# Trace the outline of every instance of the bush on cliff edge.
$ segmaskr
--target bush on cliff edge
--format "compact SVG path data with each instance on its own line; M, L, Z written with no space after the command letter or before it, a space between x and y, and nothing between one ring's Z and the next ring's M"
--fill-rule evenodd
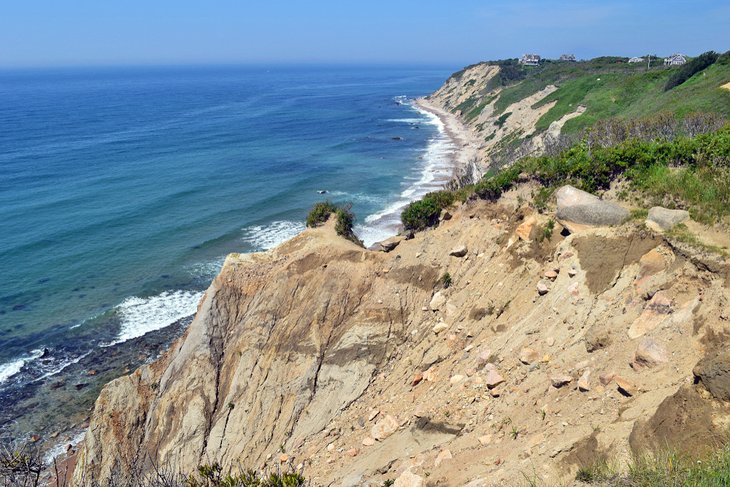
M334 213L336 218L335 228L337 235L341 236L361 246L363 242L358 239L353 230L355 216L351 210L351 204L340 205L336 205L328 201L324 201L315 204L307 216L306 221L307 227L313 228L322 225L329 219L330 215Z

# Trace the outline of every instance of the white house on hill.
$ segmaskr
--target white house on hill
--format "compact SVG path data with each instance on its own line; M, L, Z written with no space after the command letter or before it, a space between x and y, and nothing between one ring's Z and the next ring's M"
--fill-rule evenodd
M680 66L686 64L687 61L686 56L677 53L664 59L664 66Z
M576 60L576 56L573 54L562 54L559 59L560 61L564 61L575 62Z
M540 55L534 54L526 54L524 55L523 55L519 62L521 64L527 66L538 66L541 59Z

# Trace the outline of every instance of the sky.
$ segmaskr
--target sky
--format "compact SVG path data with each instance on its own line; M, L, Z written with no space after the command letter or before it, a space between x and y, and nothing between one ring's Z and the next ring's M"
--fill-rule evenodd
M464 65L483 60L517 57L528 51L548 57L557 57L563 53L575 53L580 59L608 55L670 54L678 51L692 56L708 50L730 51L730 0L438 0L4 0L0 13L0 67L31 67L92 65L346 63Z

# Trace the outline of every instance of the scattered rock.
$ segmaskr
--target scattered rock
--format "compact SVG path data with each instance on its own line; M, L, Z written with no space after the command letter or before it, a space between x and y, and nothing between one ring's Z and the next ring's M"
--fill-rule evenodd
M549 292L549 288L548 284L541 280L542 281L539 281L536 287L538 294L542 296L543 295L547 294Z
M493 364L488 363L484 370L486 374L485 379L485 383L490 390L497 386L505 382L505 380Z
M89 370L85 373L89 376L93 376L97 375L97 371L93 369Z
M435 460L434 464L437 468L443 461L453 459L452 453L447 449L445 449L440 451Z
M402 239L401 237L396 236L385 240L379 243L381 248L380 250L387 253L392 251L398 246Z
M280 463L285 463L289 460L289 456L286 454L281 454L279 458Z
M544 273L544 277L553 281L558 277L558 272L557 272L554 270L549 270Z
M606 373L608 374L603 374L599 376L599 381L600 381L602 385L606 386L610 384L614 379L616 375L613 373Z
M492 436L490 435L483 435L478 438L479 443L483 446L488 445L492 440Z
M395 481L393 485L395 487L425 487L425 483L423 478L411 472L410 469L403 472Z
M636 386L620 376L614 376L613 380L614 380L616 384L618 389L623 395L628 396L634 396L639 392Z
M359 449L355 448L351 448L345 452L346 455L350 457L354 457L358 455L359 453Z
M368 416L368 421L373 421L380 413L380 411L378 410L371 410Z
M693 369L693 373L714 397L720 400L726 401L730 401L730 351L726 348L709 354L701 360Z
M560 388L572 382L574 380L571 376L563 374L557 374L550 377L552 386L556 388Z
M568 271L568 273L569 277L573 277L577 275L577 271L576 269L571 267Z
M334 443L329 443L326 448L327 451L329 452L333 452L335 448L335 447Z
M546 341L547 345L551 347L555 344L555 338L553 337L548 337Z
M424 378L423 373L419 372L414 375L414 376L411 383L412 386L415 386L422 382Z
M688 212L684 210L673 210L660 207L654 207L649 210L646 222L648 227L656 231L665 231L669 230L678 224L688 220L690 216Z
M40 441L41 437L41 436L37 434L33 434L32 436L31 434L30 441L34 443Z
M450 256L459 257L463 257L467 254L468 250L466 246L464 245L460 245L450 250L449 254Z
M639 344L634 354L633 361L631 365L634 369L638 369L642 367L652 367L669 361L669 356L667 350L655 340L651 338L643 338Z
M590 376L591 372L590 369L585 369L578 381L578 389L583 392L590 391Z
M433 328L433 332L437 335L446 330L449 328L449 325L442 321L439 321Z
M528 347L526 347L521 350L519 358L520 362L526 365L529 365L539 361L540 357L539 353L533 349Z
M585 343L586 351L590 353L608 346L612 342L609 330L605 323L596 322L588 329L585 335Z
M490 360L492 356L492 352L491 349L486 348L482 348L479 353L478 357L477 358L477 364L480 368L481 367L487 364Z
M619 225L629 219L630 215L629 211L616 204L602 200L596 196L571 186L567 185L562 187L556 192L557 202L557 208L556 217L560 220L586 225L599 226Z
M522 240L528 242L532 241L532 233L535 226L537 222L537 218L535 216L531 215L524 220L517 228L514 233Z
M667 317L667 316L673 312L671 300L662 290L654 294L654 295L638 318L632 324L628 331L629 338L634 339L638 338L658 327Z
M387 415L382 418L375 424L371 430L371 436L376 440L382 440L390 436L398 430L399 424L395 418L391 415Z
M437 291L433 296L430 302L429 307L434 311L438 310L446 304L447 299L442 291Z
M362 440L362 444L365 446L372 446L375 444L375 440L374 439L370 437L367 437Z
M462 375L458 374L453 376L450 378L450 384L455 385L463 381L465 377Z

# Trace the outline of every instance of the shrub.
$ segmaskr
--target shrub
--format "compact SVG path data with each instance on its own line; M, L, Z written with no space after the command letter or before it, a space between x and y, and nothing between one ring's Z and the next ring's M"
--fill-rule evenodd
M406 230L422 230L429 227L435 226L438 222L441 211L453 204L456 200L456 193L449 191L439 191L426 194L422 199L411 203L405 208L401 214L401 220Z
M323 224L328 220L329 216L337 210L337 206L328 201L320 202L315 204L308 214L306 220L306 227L316 227Z
M686 63L669 78L664 88L664 91L668 91L682 84L696 74L702 71L716 62L719 58L719 54L713 51L708 51Z
M438 284L439 284L445 289L449 288L451 286L452 282L452 277L451 277L449 272L445 272L439 279Z

